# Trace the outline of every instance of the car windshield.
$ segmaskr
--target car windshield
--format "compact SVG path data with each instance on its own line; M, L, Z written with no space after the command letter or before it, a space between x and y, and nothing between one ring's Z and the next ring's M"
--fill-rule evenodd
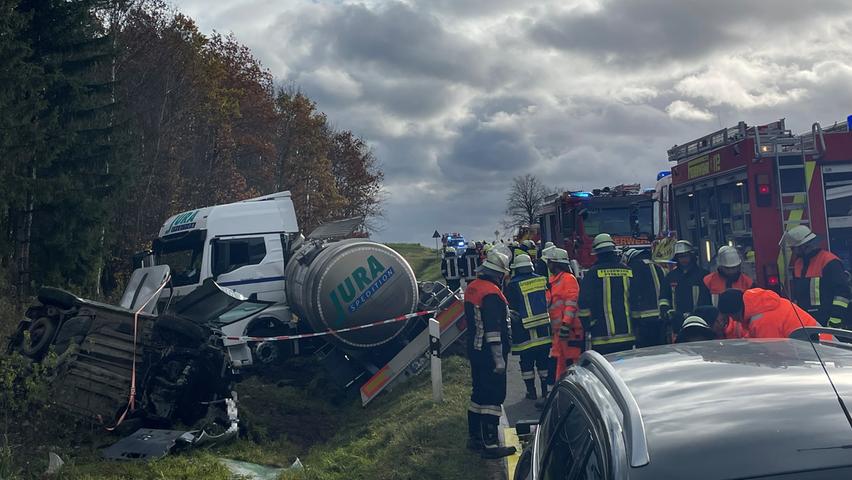
M154 247L155 261L157 265L169 265L171 272L173 286L193 285L199 283L202 263L203 247L205 231L193 231L188 233L170 236L155 240Z

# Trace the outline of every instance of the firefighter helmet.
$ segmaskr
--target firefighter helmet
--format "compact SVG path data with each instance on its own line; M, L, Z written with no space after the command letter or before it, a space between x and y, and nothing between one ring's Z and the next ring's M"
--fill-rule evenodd
M496 250L492 250L488 252L485 260L477 269L478 272L484 269L490 270L498 273L505 274L509 273L509 257L502 253Z
M597 254L605 252L614 251L616 246L610 235L606 233L601 233L596 236L593 241L592 246L593 253Z
M525 254L516 255L511 265L511 269L514 270L523 267L534 267L530 256Z
M692 328L697 327L707 329L709 330L710 328L706 321L702 318L698 316L688 316L684 321L681 327L681 331L682 331L688 328Z
M549 250L547 260L554 263L561 263L565 264L570 265L571 262L569 258L566 250L554 247L553 246L553 250Z
M555 244L552 242L549 241L545 243L544 248L553 247L555 247Z
M779 241L779 246L798 247L818 238L806 225L798 225L784 233L780 242Z
M732 246L725 245L720 248L717 255L717 266L729 268L740 266L742 262L740 255L736 248Z
M634 257L641 252L640 251L640 250L632 248L629 248L623 255L623 261L625 264L629 264Z
M550 244L550 246L546 246L541 250L539 254L539 258L543 260L548 260L553 251L556 247L554 245Z
M537 247L536 246L535 242L529 239L522 241L522 244L526 247L530 249L534 249Z
M690 254L694 252L694 247L689 241L685 240L680 240L675 243L673 254L673 257L677 257L678 255L685 254Z

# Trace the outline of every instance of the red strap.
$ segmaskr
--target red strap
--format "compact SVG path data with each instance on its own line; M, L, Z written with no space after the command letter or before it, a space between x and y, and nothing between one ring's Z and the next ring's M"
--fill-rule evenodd
M134 312L133 329L133 344L132 357L131 382L127 407L121 415L114 426L105 428L109 431L112 431L120 425L124 420L128 413L135 411L136 381L136 355L138 316L152 300L157 297L169 281L171 277L167 277L161 285L145 302L141 307Z

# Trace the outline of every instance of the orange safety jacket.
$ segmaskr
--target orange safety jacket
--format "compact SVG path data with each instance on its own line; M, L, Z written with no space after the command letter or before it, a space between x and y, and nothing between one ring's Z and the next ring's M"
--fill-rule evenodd
M731 282L717 271L709 274L703 278L703 282L710 292L713 306L717 306L719 295L729 288L738 289L743 291L756 287L755 283L748 275L741 273L736 281Z
M804 326L821 326L814 318L804 310L790 301L782 298L773 291L755 288L743 292L744 311L743 316L743 325L747 330L749 338L787 338L791 332Z
M579 283L571 273L565 272L560 272L550 277L550 287L546 294L549 318L551 322L552 338L552 347L551 356L567 359L577 360L582 352L582 347L584 340L584 334L582 326L577 316L578 311Z
M824 325L840 328L847 318L850 298L849 288L843 273L843 264L837 256L826 250L822 250L807 259L795 258L792 285L792 296L798 305L813 315L818 321Z

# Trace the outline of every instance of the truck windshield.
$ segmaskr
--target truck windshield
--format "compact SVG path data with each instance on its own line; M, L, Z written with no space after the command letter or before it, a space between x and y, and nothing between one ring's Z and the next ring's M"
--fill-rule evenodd
M156 265L169 265L171 272L173 286L193 285L199 283L200 279L205 231L196 230L183 234L172 235L156 239L153 246Z
M600 233L606 233L616 236L623 236L646 237L652 235L653 223L651 204L641 206L613 208L590 208L586 210L587 216L584 220L584 226L585 234L592 237Z

